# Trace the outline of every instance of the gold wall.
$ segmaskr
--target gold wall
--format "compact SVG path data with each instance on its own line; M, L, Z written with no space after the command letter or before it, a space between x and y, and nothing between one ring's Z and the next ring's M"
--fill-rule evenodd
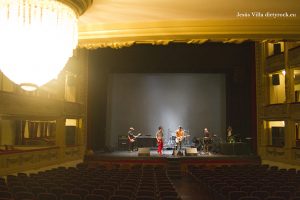
M33 92L27 92L22 90L8 79L1 73L0 80L0 171L0 175L5 175L17 172L60 164L70 161L83 159L86 147L86 113L87 91L87 80L88 50L76 50L74 55L60 74L57 79L50 82ZM30 139L36 141L37 145L28 144L23 141L18 143L16 137L20 132L18 123L22 121L39 122L46 122L48 121L55 122L55 136L42 138L38 135ZM74 143L68 144L67 140L66 119L73 119L77 121L75 130ZM72 76L72 82L68 79ZM49 140L53 140L50 144Z
M259 156L260 155L263 162L282 167L294 167L300 169L300 156L299 139L298 122L300 122L300 103L295 97L297 86L296 86L297 74L293 72L300 66L300 47L298 42L281 42L281 44L276 44L264 42L256 42L256 82L257 104L257 113L258 135L257 144ZM280 135L273 133L270 124L275 124L274 127L280 127L275 122L283 123L283 131ZM272 83L271 74L279 74L280 78L280 83L279 85ZM282 143L274 145L272 139L273 137L281 139ZM275 45L277 45L277 53L274 54ZM277 93L273 92L278 89Z

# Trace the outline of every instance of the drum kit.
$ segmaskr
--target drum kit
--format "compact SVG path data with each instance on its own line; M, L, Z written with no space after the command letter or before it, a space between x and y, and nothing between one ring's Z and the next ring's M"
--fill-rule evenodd
M173 147L179 142L178 140L182 141L182 144L185 145L190 145L190 135L188 130L184 130L185 134L185 136L183 136L183 137L179 139L180 138L176 138L176 131L172 131L168 130L167 135L168 141L166 141L166 143L169 147Z
M221 139L216 135L207 136L199 137L194 137L190 142L190 136L189 131L185 130L185 137L183 137L182 144L186 146L193 146L197 148L198 150L203 152L204 153L214 152L218 152L221 141ZM176 133L177 132L168 130L166 139L168 140L166 141L165 142L167 148L172 148L176 146Z

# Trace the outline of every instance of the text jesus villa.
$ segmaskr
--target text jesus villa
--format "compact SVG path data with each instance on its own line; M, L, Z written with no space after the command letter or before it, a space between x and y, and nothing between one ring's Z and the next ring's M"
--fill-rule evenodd
M237 17L264 17L264 14L260 12L237 12L236 18Z

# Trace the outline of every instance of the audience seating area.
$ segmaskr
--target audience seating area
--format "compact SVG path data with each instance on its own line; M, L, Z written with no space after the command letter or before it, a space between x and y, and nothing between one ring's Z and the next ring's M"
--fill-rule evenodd
M30 174L20 173L16 175L9 175L5 178L0 178L0 200L155 200L153 199L167 200L172 199L177 200L181 199L168 176L165 168L161 166L143 165L135 165L128 169L121 169L116 167L113 169L108 169L104 166L100 165L96 167L91 168L82 163L74 167L67 168L65 167L60 167L53 169Z
M275 166L261 165L234 165L230 166L222 166L211 169L207 168L204 166L188 166L188 173L193 177L200 187L204 187L209 191L210 199L219 200L300 200L300 172L295 169L279 169Z

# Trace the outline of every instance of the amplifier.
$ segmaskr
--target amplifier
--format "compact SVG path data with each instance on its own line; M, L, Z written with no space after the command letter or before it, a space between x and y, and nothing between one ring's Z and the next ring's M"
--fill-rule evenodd
M127 150L128 150L128 140L127 136L120 135L119 137L118 135L118 150L122 151Z

